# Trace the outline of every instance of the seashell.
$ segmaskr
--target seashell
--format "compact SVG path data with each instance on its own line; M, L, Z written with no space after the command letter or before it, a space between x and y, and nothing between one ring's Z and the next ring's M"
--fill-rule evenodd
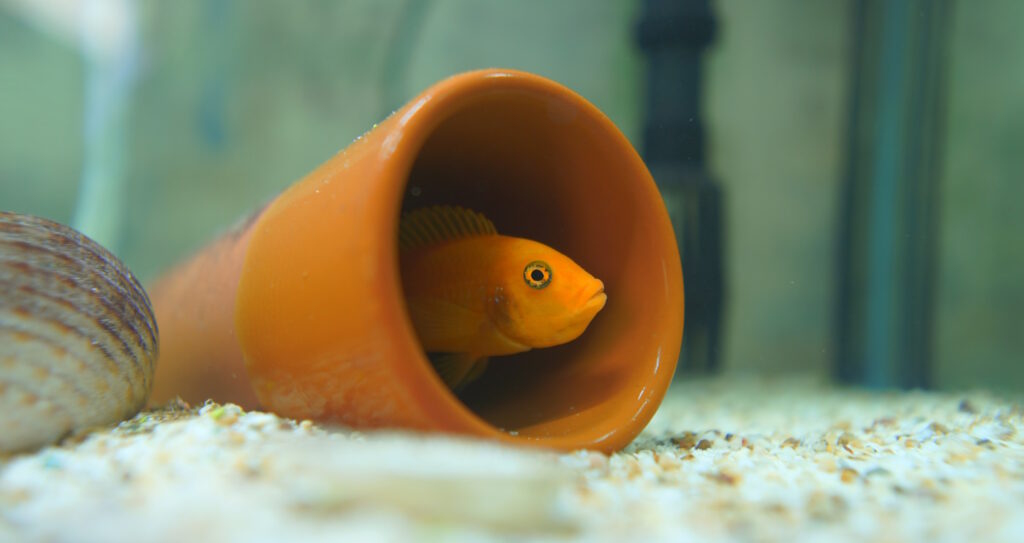
M94 241L68 227L42 218L0 211L0 451L19 451L51 443L74 431L115 422L132 416L145 405L152 383L157 352L157 325L145 290L122 262Z

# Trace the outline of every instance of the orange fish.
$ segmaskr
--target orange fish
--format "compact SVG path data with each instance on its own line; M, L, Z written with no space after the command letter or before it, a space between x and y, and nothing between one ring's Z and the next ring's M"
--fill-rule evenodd
M490 221L481 214L459 207L438 206L413 211L403 216L400 227L400 254L402 282L410 317L424 350L428 352L440 376L452 389L459 389L480 375L486 366L488 357L512 354L566 343L580 336L607 301L603 284L569 258L552 248L532 240L499 235Z

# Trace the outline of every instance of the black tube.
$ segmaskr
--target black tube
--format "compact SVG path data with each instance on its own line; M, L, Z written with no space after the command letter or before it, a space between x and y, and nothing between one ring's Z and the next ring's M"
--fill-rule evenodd
M721 188L706 171L705 140L701 112L701 60L703 51L713 40L716 30L715 19L708 0L644 0L637 28L637 41L647 58L646 109L642 149L645 160L660 188L673 223L679 244L685 279L686 310L686 330L679 367L685 372L711 372L719 367L720 333L724 293L723 280L723 196Z

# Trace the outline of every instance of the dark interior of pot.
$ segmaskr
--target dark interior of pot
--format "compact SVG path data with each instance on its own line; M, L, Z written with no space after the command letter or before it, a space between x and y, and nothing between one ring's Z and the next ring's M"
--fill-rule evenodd
M458 205L479 211L492 220L500 234L534 239L561 251L605 283L608 302L581 337L564 345L493 358L485 374L458 393L461 401L478 416L498 428L527 437L559 437L586 427L595 440L657 405L675 367L681 328L682 301L677 268L667 259L678 259L670 226L657 193L644 166L625 140L594 110L543 92L493 91L463 101L430 133L409 174L403 202L403 212L430 205Z

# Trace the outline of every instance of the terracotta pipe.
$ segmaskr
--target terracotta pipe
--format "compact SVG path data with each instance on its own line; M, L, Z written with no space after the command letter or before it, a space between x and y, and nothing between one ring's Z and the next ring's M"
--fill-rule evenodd
M219 239L156 282L151 291L161 333L161 351L153 398L158 403L178 395L194 403L210 398L271 410L281 415L367 428L394 427L467 434L563 450L582 448L610 451L624 447L643 429L661 402L675 369L683 327L683 286L678 251L669 219L651 176L629 142L599 110L569 89L533 74L504 70L484 70L455 76L432 86L379 125L286 190L243 225ZM405 309L398 268L397 225L401 211L436 204L460 205L485 213L502 233L539 240L570 256L605 283L609 301L582 337L568 344L497 359L480 379L458 397L444 385L421 350Z

